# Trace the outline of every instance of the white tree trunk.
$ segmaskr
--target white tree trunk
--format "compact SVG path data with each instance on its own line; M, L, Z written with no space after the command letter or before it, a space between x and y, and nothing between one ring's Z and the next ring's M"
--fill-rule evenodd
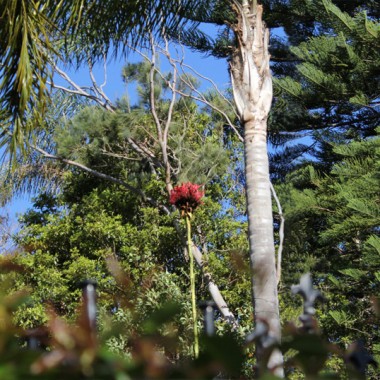
M262 319L266 320L270 327L270 333L280 341L281 337L281 331L278 301L272 209L267 146L267 121L272 101L272 81L270 72L268 47L269 39L269 32L262 20L263 7L254 0L248 1L244 0L242 5L235 1L235 8L238 18L237 24L233 26L237 40L237 46L230 62L230 70L234 96L240 120L244 127L245 171L246 177L246 190L251 269L252 269L252 288L255 320ZM269 361L268 366L276 375L283 376L282 364L283 360L280 352L275 350Z

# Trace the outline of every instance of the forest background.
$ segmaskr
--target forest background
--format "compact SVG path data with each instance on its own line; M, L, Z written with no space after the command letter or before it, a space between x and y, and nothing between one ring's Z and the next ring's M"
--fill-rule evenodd
M243 165L242 130L229 89L217 91L213 84L206 90L201 84L205 79L202 71L194 72L182 61L181 46L151 38L141 53L141 61L124 65L121 73L124 83L138 95L120 97L111 101L95 81L87 89L70 82L66 91L55 90L43 121L39 121L31 134L25 133L26 143L12 152L12 170L3 172L3 203L8 202L14 194L33 191L37 194L33 209L25 213L20 221L23 228L12 237L18 246L5 257L4 268L18 270L3 275L9 291L30 290L29 299L11 314L17 326L30 330L48 323L49 314L45 305L49 303L59 315L72 322L81 299L77 283L87 278L96 279L98 286L99 327L108 350L128 357L137 351L132 342L149 328L141 320L148 319L161 306L172 300L182 306L171 322L159 328L160 334L169 339L180 337L174 346L162 342L164 356L173 363L180 363L192 355L192 330L188 285L186 244L181 241L185 227L168 202L168 186L190 181L203 185L205 192L204 204L194 213L192 239L202 254L202 270L197 272L197 299L209 299L210 284L216 284L228 306L226 315L239 322L235 329L218 314L216 325L218 334L232 333L240 342L252 329L251 288L246 233L245 182ZM283 212L275 205L273 214L277 249L283 249L279 297L282 321L297 320L303 308L289 293L290 285L297 283L302 273L311 272L316 283L326 298L326 305L316 312L324 336L343 350L360 338L374 357L379 356L379 337L374 333L378 322L371 298L378 294L380 276L379 207L379 141L377 135L379 123L379 8L376 2L341 2L305 2L267 4L268 26L280 28L283 35L272 35L271 48L275 93L269 124L269 142L279 149L271 154L271 175ZM221 26L213 39L204 35L201 30L191 29L182 37L182 43L220 58L227 57L232 31ZM345 373L343 360L338 354L329 356L325 372ZM252 349L247 348L240 373L249 379L254 371ZM303 377L291 361L297 354L286 352L286 375L295 378ZM20 137L15 127L10 135L3 135L4 146L11 147ZM221 17L217 8L213 14L204 13L217 24ZM286 219L283 247L281 239L281 219ZM139 358L154 365L159 377L161 368L155 361ZM36 116L30 113L28 121L34 123ZM111 330L110 326L118 326L122 331Z

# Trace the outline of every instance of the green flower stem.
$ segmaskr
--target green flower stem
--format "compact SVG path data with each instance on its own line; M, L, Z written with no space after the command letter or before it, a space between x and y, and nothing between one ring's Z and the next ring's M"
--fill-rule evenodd
M192 253L191 227L190 215L186 215L187 238L188 252L190 260L190 285L191 289L192 311L193 324L194 338L194 357L198 359L199 353L199 344L198 337L197 318L196 301L195 284L194 261L194 257Z

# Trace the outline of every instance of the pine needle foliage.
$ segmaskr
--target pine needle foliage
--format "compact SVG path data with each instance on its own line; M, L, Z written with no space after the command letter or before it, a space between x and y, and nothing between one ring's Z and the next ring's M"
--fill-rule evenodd
M295 275L295 271L311 270L322 285L328 299L327 307L320 317L326 335L343 346L357 339L364 339L374 354L378 354L378 337L371 333L377 324L374 309L371 308L371 298L380 292L380 270L379 231L380 207L378 190L379 180L380 138L376 136L362 141L353 141L348 144L334 146L334 151L339 158L334 164L328 174L319 173L310 166L296 171L288 176L287 182L279 188L287 222L285 250L288 254L288 260L283 264L293 270L284 270L285 276L290 276L287 281Z
M378 36L380 29L379 23L369 17L365 10L351 14L344 12L329 0L313 2L318 7L317 18L321 23L323 35L312 36L307 40L289 49L297 61L293 72L290 67L287 76L285 71L275 79L275 100L271 122L271 129L286 136L290 132L297 133L300 138L308 134L310 148L304 158L318 160L324 155L323 161L327 162L327 156L330 155L330 162L334 162L335 153L328 147L332 141L358 139L375 134L375 129L379 124L379 71L380 49ZM293 150L295 155L305 142L301 140L299 149L295 143L285 146L288 151L280 152L274 158L276 162L280 162L283 153L289 156L289 151ZM302 165L302 159L292 161L294 165ZM289 167L283 171L284 175Z

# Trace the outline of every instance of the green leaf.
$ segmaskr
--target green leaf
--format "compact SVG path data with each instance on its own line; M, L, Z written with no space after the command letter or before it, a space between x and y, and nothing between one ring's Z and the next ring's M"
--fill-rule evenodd
M380 237L375 235L372 235L367 239L366 244L367 244L374 248L380 256Z
M171 321L180 313L182 306L177 303L167 303L155 311L153 313L150 317L143 322L142 326L145 333L150 334L155 333L161 327L166 323Z
M327 358L329 353L328 347L325 341L318 335L296 335L289 341L282 344L283 353L289 350L295 350L298 352L293 356L292 360L299 364L306 374L317 374L322 369Z
M273 79L275 87L276 86L277 86L283 90L296 97L300 96L302 92L302 87L300 83L296 82L293 78L289 77L285 77L280 79L276 78Z
M359 280L361 277L366 275L367 273L368 272L363 270L351 268L349 269L339 270L339 272L354 279L355 280Z
M341 11L338 7L329 0L322 0L323 4L328 12L330 12L334 14L347 28L352 29L355 27L355 24L351 17L346 13Z
M342 283L334 276L329 274L328 277L328 278L334 285L338 286Z
M350 98L349 101L354 104L363 105L361 106L366 106L369 104L369 100L367 96L365 94L361 93L362 94L358 94Z
M344 326L350 325L356 321L352 319L347 315L348 314L344 311L330 310L329 313L330 316L334 319L337 324Z

